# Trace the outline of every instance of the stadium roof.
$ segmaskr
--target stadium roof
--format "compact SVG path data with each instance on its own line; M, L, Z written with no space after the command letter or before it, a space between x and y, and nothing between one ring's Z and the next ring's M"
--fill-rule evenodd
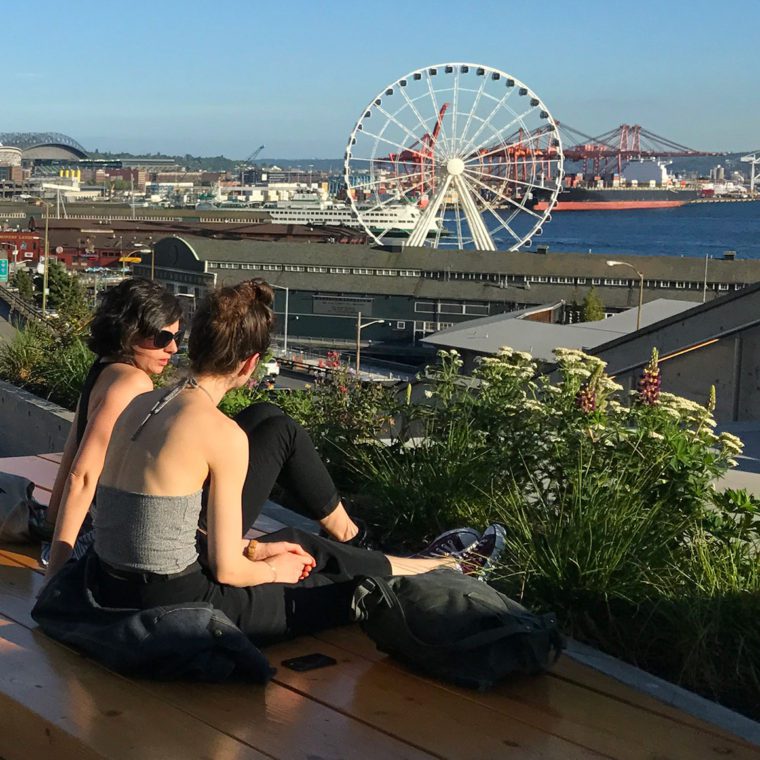
M51 132L6 132L0 134L0 144L19 148L25 151L35 148L46 146L56 146L68 148L75 154L80 154L80 158L87 158L87 153L83 146L72 138L61 133Z

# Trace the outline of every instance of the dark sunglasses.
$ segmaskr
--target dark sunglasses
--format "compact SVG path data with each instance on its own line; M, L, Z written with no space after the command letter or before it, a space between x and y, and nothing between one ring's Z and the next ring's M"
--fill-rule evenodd
M153 344L155 348L160 349L166 348L173 340L178 347L178 349L183 339L185 330L184 328L175 333L166 330L162 330L155 334L153 338Z

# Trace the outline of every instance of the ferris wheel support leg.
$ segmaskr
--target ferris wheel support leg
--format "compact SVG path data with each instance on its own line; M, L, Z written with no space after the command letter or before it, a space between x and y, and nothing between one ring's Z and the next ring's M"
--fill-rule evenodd
M474 200L466 183L461 176L454 176L454 183L465 213L473 240L478 250L491 251L497 250L481 215L478 210Z
M451 183L452 177L448 175L416 224L407 241L407 247L422 247L426 241L427 236L433 227L439 210L445 195Z

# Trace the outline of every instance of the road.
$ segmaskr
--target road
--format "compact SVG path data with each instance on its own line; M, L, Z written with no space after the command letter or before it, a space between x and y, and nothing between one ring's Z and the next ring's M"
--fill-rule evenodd
M17 332L15 327L10 324L7 320L7 307L4 309L0 308L0 341L11 341ZM0 307L6 307L5 304L0 304Z

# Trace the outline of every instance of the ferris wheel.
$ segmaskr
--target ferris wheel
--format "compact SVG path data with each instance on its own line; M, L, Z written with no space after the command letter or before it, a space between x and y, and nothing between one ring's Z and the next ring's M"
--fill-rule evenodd
M349 138L343 166L347 197L362 226L378 244L401 240L410 246L516 250L541 233L562 185L563 156L558 126L541 100L523 83L503 71L473 63L448 63L418 69L384 87L363 111Z

